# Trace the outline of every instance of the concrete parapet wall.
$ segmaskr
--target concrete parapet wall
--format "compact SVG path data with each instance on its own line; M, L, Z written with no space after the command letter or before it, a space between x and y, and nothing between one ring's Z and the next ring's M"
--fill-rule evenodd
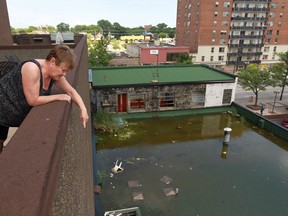
M83 128L82 123L79 118L79 110L76 105L62 101L47 104L42 106L34 107L11 139L8 145L0 155L0 204L0 215L42 216L61 215L94 216L93 178L92 155L92 145L91 124L89 123L86 129ZM86 37L83 37L74 49L78 58L76 68L67 74L67 79L77 90L83 98L90 112L90 100L88 80L88 62ZM59 91L56 87L53 92Z

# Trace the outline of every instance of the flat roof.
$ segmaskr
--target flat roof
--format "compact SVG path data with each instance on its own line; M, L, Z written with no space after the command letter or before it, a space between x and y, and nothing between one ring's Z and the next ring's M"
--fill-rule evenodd
M204 83L213 83L234 82L237 76L218 70L202 65L165 65L163 66L148 66L126 67L100 67L92 68L92 81L93 87L104 87L121 86L125 85L126 86L149 85L153 84L153 80L157 80L159 85L175 84Z

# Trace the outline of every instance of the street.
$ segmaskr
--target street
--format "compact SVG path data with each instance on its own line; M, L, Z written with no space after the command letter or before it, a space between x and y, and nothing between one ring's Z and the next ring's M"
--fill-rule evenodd
M242 104L249 103L251 104L252 102L249 102L249 99L252 95L253 97L253 103L255 102L255 94L250 90L246 91L242 89L242 88L238 83L236 90L235 98L235 102L241 103ZM260 91L258 95L258 104L261 103L273 103L275 99L276 94L274 92L275 90L279 90L281 92L281 88L267 87L265 91ZM276 103L282 103L287 105L288 107L288 93L287 86L283 93L282 101L279 101L280 96L280 92L278 95L277 93Z

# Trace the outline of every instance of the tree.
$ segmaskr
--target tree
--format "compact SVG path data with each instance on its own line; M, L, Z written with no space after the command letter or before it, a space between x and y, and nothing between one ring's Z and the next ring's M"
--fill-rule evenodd
M70 27L69 24L68 24L61 22L61 23L57 25L57 30L61 32L65 32L69 31Z
M190 53L180 53L178 58L176 60L177 63L182 64L192 64L192 57L188 54Z
M258 95L259 91L265 91L267 86L270 86L272 83L271 75L269 71L265 70L261 70L259 69L257 64L250 64L245 68L247 69L242 70L237 74L239 78L239 82L245 91L246 90L252 90L255 95L255 106L257 106L258 100Z
M283 95L285 88L286 84L287 86L288 67L288 51L284 53L277 53L278 57L279 55L279 61L281 62L274 65L270 68L274 82L274 86L278 86L282 88L281 89L280 100L282 100Z
M105 36L107 36L109 32L110 32L112 28L112 24L107 20L101 19L103 20L99 20L97 23L97 24L102 30L102 34Z
M163 32L162 32L160 33L159 34L159 38L166 38L167 36L167 34Z
M122 27L119 23L115 22L114 21L112 28L112 34L114 35L116 39L120 39L121 36L126 35L127 32L125 27Z
M109 65L109 61L115 56L112 54L107 53L107 46L109 45L110 41L110 39L103 37L99 40L93 41L89 40L88 42L89 50L89 54L88 59L89 57L89 62L90 66L107 66Z
M27 30L28 33L30 33L37 30L37 27L31 26L29 26Z

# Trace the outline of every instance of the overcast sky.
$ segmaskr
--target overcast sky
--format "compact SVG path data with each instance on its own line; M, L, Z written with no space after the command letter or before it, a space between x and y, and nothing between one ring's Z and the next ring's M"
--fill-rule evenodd
M63 22L69 24L71 28L77 25L86 25L97 24L97 21L103 19L110 21L112 24L116 22L125 27L135 27L147 25L149 24L156 25L160 23L165 23L170 27L176 27L176 14L177 0L50 0L46 1L42 0L6 0L7 4L10 22L10 25L15 28L26 28L30 26L35 26L48 25L56 27L59 23Z

